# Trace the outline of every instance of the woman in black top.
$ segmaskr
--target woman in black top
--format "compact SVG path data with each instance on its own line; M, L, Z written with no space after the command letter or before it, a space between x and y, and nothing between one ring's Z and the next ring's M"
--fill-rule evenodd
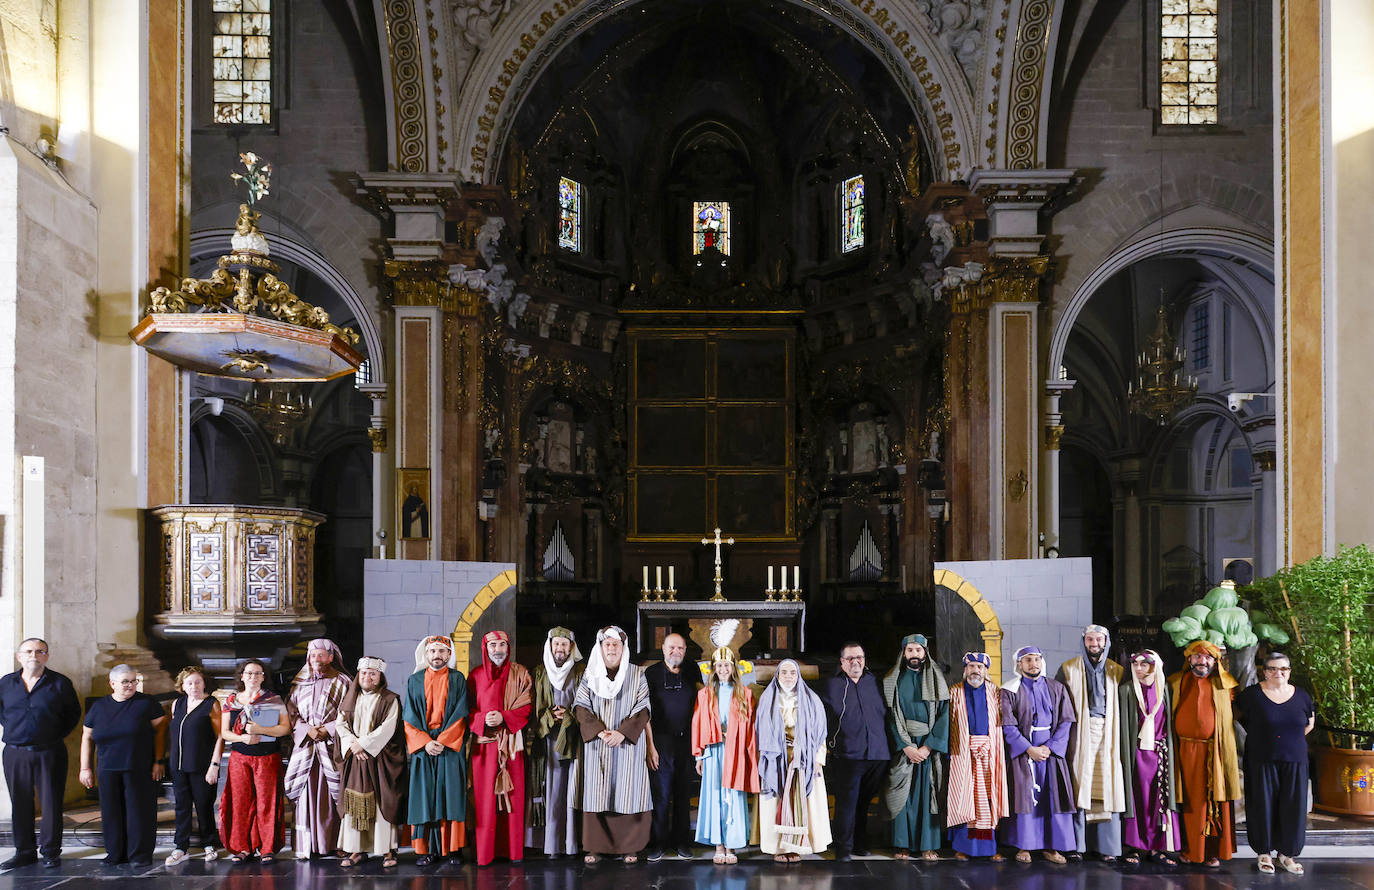
M224 742L219 736L220 710L218 700L207 694L208 678L200 666L189 666L178 674L177 687L182 693L174 701L169 734L170 774L174 795L175 817L174 851L166 860L166 865L175 865L188 858L193 812L199 816L199 835L204 848L206 862L217 859L218 838L213 809Z
M226 703L221 715L221 737L230 747L227 781L220 802L222 838L234 863L245 862L254 852L263 861L271 861L284 839L283 799L283 769L279 739L291 732L289 720L283 699L265 688L266 668L263 662L250 658L240 666L236 692Z
M1270 654L1263 665L1261 682L1242 691L1235 699L1235 714L1247 733L1245 757L1245 797L1249 845L1258 853L1258 869L1265 874L1275 873L1271 853L1277 851L1279 865L1292 874L1303 874L1304 868L1295 859L1304 846L1308 795L1308 755L1306 735L1315 725L1313 702L1307 692L1290 684L1291 666L1287 656L1277 652Z
M161 761L167 717L157 700L137 691L138 677L131 666L120 664L109 672L112 695L97 700L86 712L81 747L80 782L88 789L98 784L91 766L94 749L99 779L99 793L107 866L129 862L136 867L150 866L156 831L156 783L164 776Z

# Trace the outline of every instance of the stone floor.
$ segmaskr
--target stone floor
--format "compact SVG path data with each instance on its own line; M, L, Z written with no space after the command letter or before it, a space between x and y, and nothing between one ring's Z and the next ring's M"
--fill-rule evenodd
M400 866L386 874L375 859L354 870L341 869L333 859L302 863L285 857L268 865L194 861L136 871L127 866L107 867L100 863L101 851L67 851L61 868L50 870L35 864L0 875L0 889L100 886L116 887L135 882L147 890L200 890L204 888L270 888L325 888L342 890L373 886L421 890L425 888L462 888L468 890L619 890L629 887L657 890L903 890L907 888L1016 888L1022 890L1203 890L1281 886L1333 890L1374 888L1374 858L1336 857L1330 848L1304 858L1307 876L1258 874L1252 858L1237 859L1215 871L1189 867L1167 870L1150 865L1126 870L1095 862L1055 866L1040 861L1030 865L955 862L951 859L931 864L900 863L885 856L864 857L845 864L818 858L782 867L757 853L730 867L711 865L702 847L700 857L688 862L671 856L658 863L629 866L611 860L589 868L577 860L532 859L520 865L498 864L485 868L451 863L421 871L405 853ZM159 850L158 863L168 851Z

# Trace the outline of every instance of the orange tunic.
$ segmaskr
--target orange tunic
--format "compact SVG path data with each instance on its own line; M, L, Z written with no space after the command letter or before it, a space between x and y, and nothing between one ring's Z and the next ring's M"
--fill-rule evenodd
M726 731L723 740L718 717L719 713L713 684L699 689L691 726L693 756L700 757L707 746L725 741L722 778L724 787L751 793L759 793L758 757L754 718L754 702L751 689L745 689L747 705L744 713L732 702L728 715Z
M1214 801L1214 784L1221 778L1215 775L1213 747L1216 739L1217 717L1213 685L1210 678L1198 678L1186 672L1178 679L1179 696L1174 718L1174 726L1178 741L1178 760L1177 773L1182 792L1180 814L1182 824L1183 858L1198 864L1211 857L1229 860L1234 854L1236 846L1230 800ZM1216 820L1211 836L1207 832L1210 817ZM1209 815L1209 809L1214 803L1217 808Z

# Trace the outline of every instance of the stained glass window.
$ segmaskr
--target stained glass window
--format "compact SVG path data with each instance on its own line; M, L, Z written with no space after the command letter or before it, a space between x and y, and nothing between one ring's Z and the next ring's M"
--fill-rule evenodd
M1218 0L1162 0L1161 49L1161 124L1218 124Z
M212 45L213 67L213 121L218 124L271 124L272 104L271 68L272 64L272 19L271 0L212 0L213 32Z
M730 208L728 202L718 201L693 202L693 254L699 254L709 248L714 248L724 255L730 255Z
M576 252L581 251L582 219L582 187L580 183L566 177L561 177L559 181L559 207L558 246Z
M862 174L843 181L841 189L841 252L848 252L864 246L864 180Z

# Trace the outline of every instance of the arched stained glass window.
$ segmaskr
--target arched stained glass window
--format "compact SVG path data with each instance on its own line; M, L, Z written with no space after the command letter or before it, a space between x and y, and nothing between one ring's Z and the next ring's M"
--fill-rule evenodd
M213 120L216 124L272 124L272 0L212 0L213 34L212 40L213 72L212 82Z
M861 174L845 180L841 187L841 251L848 252L863 247L865 242L864 227L865 206L864 201L864 179Z
M558 241L559 247L578 253L582 247L582 208L583 188L581 184L567 177L561 177L559 183L559 208Z
M714 248L724 255L730 255L730 208L728 202L719 201L693 202L693 255L699 254L709 248Z
M1165 125L1218 123L1218 0L1162 0L1160 75L1160 122Z

